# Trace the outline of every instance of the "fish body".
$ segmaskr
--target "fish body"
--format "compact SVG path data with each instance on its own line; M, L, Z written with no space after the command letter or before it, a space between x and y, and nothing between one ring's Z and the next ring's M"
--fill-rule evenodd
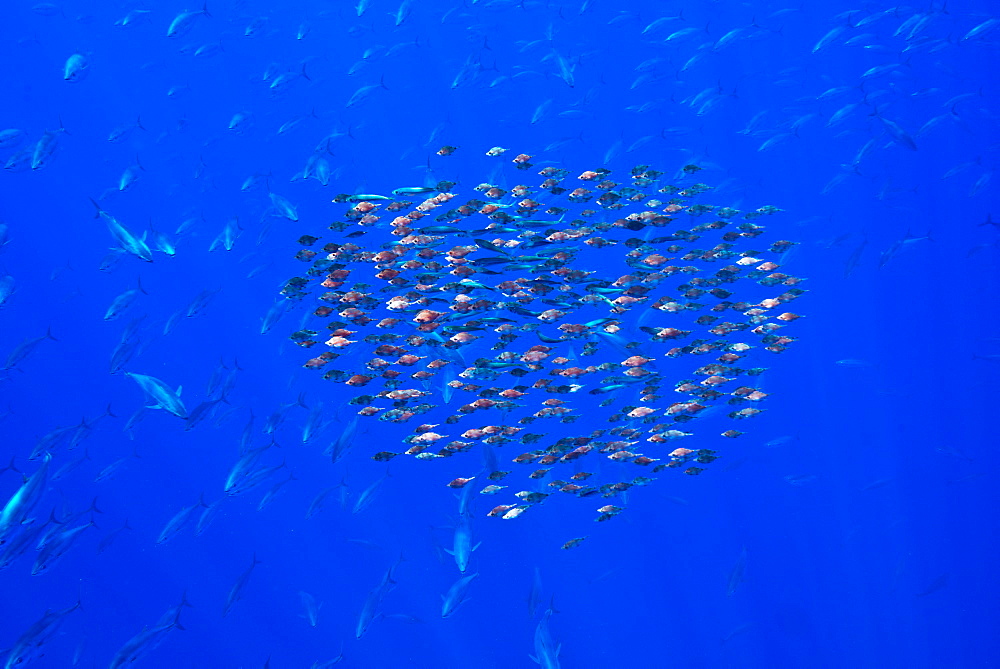
M53 610L49 609L22 634L8 652L7 659L4 665L4 669L24 666L42 655L41 651L44 645L54 637L64 619L71 613L80 607L82 603L78 601L73 605L61 610Z
M180 604L168 610L154 626L145 628L125 643L112 659L109 669L116 669L132 664L159 646L166 638L173 629L185 629L180 623L180 614L183 607L190 606L185 597Z
M22 129L11 128L0 131L0 149L8 149L13 148L21 144L26 137L26 132Z
M223 609L222 616L225 617L230 613L237 602L241 597L243 592L247 585L254 569L260 562L254 553L251 565L243 572L239 576L230 591Z
M70 56L67 60L64 66L64 81L71 82L77 82L84 79L88 71L89 63L85 55L77 53Z
M67 131L61 126L56 130L46 130L36 144L31 154L30 168L36 171L46 165L57 149L59 141L61 135Z
M394 572L402 558L401 556L399 561L389 568L377 587L370 592L363 607L356 626L356 638L361 639L373 621L381 615L380 610L381 605L386 596L396 587Z
M102 209L96 201L90 200L97 210L97 217L102 218L116 241L123 250L147 262L153 262L152 251L145 240L145 235L140 238L110 214Z
M109 306L104 316L104 321L109 321L117 319L122 313L130 307L140 294L147 294L140 283L137 288L127 290L117 296Z
M727 596L732 596L737 590L739 586L743 581L746 567L747 557L747 549L743 547L736 563L730 573L726 591Z
M6 275L0 275L0 307L3 307L6 303L16 291L16 283L13 276L5 274Z
M197 521L195 529L195 536L201 536L209 526L214 519L221 507L221 502L226 498L223 497L205 506Z
M296 479L294 475L290 473L287 479L280 480L267 491L261 499L258 505L258 511L262 510L274 500L278 495L283 487L290 482Z
M472 545L471 524L471 514L462 513L459 517L455 530L452 549L445 549L448 553L454 557L456 565L461 573L468 571L469 562L472 556L472 552L478 548L480 544Z
M235 496L243 493L255 487L285 467L285 461L280 464L273 466L263 467L249 471L230 488L227 488L226 493L231 496Z
M28 338L24 340L10 352L0 372L4 372L9 371L15 368L43 341L47 339L56 340L48 329L46 334L39 337Z
M442 618L447 618L454 614L457 609L467 600L466 593L471 583L479 575L478 572L461 577L452 585L447 594L442 596L442 609L441 614Z
M32 575L37 575L48 572L54 563L66 553L83 531L95 525L92 519L89 523L60 532L53 537L41 548L32 570Z
M151 10L143 9L135 9L130 11L122 18L115 21L114 25L122 28L126 28L134 24L151 12Z
M224 492L228 493L236 488L239 480L248 475L251 470L266 450L270 448L272 444L254 449L246 449L231 469L224 486Z
M45 491L48 481L52 458L51 454L45 453L41 466L21 486L8 501L0 513L0 538L9 536L10 532L23 524L28 520L28 516L37 505Z
M191 519L194 513L200 508L207 508L202 494L197 502L178 511L167 523L156 540L156 544L162 544L167 542L179 533L188 523Z
M322 602L318 604L313 596L301 590L299 593L300 600L305 610L305 617L311 627L316 627L318 622L318 615L319 611L322 606Z
M177 38L187 33L192 28L195 21L198 16L211 17L207 9L207 1L203 6L201 10L193 11L184 11L177 15L171 22L168 27L166 34L167 38Z
M534 635L534 645L535 655L528 657L544 669L560 669L560 663L558 658L562 645L555 643L549 630L549 621L555 610L550 607L543 615L536 627Z
M181 386L175 392L163 382L155 377L130 372L126 372L127 376L133 379L140 387L156 403L148 408L162 409L180 418L184 419L188 417L187 411L180 398Z
M289 201L285 198L273 192L269 194L272 204L279 215L296 223L299 219L296 207Z

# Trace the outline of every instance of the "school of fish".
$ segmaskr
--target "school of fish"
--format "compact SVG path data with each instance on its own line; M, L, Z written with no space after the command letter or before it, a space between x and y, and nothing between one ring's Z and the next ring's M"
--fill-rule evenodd
M741 422L728 423L719 435L693 435L687 423L722 406L731 421L758 415L767 393L759 385L765 355L783 352L794 340L783 328L801 317L788 304L803 294L802 279L777 270L794 241L762 238L767 229L756 221L781 210L768 204L749 212L700 202L711 187L693 180L700 167L685 165L676 183L644 164L616 182L606 167L574 173L560 167L533 168L534 155L516 154L511 177L532 176L531 185L480 183L467 201L451 191L456 182L394 189L392 196L339 194L333 203L346 203L346 212L324 232L300 236L296 259L310 264L306 272L287 281L281 295L316 305L310 325L291 334L291 339L314 355L302 363L336 385L330 393L357 392L349 401L363 419L400 424L400 446L377 451L371 458L384 462L403 454L427 461L485 448L485 467L446 483L455 490L473 485L480 494L508 497L485 515L511 520L558 493L598 500L597 521L609 520L624 509L608 501L670 467L694 476L715 459L723 441L741 436ZM602 414L609 427L578 434L572 426L584 412L590 420ZM508 485L512 468L527 472L532 484ZM499 161L507 149L493 146L485 154ZM457 147L444 146L438 155L450 155Z

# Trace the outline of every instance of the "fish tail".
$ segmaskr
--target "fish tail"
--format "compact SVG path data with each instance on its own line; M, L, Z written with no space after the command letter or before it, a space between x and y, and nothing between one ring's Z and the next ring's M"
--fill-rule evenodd
M97 497L95 496L92 501L88 511L91 512L104 514L97 506Z
M96 212L94 218L100 218L101 213L104 213L101 207L95 199L87 197L90 201L95 207L97 211Z

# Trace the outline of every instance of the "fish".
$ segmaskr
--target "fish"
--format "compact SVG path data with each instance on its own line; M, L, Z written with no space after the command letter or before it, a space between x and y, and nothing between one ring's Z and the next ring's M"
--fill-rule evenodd
M378 585L368 595L362 608L355 630L356 638L361 639L374 621L382 615L380 609L382 603L386 597L396 586L395 571L403 560L402 554L399 559L388 569Z
M91 527L97 527L92 517L88 523L59 532L39 550L38 555L32 569L32 575L47 574L56 561L68 552L77 539L83 532Z
M125 28L139 22L139 20L152 12L152 10L144 9L132 9L123 17L115 21L114 25L118 27Z
M305 611L304 617L308 622L311 627L316 627L318 623L318 615L319 611L322 607L322 603L318 604L313 596L303 591L299 591L299 597Z
M29 477L24 482L11 497L0 512L0 543L6 541L15 530L29 520L28 516L38 504L44 494L48 481L52 458L51 453L45 453L38 469Z
M240 457L234 464L225 482L223 490L228 494L232 491L236 490L240 481L248 476L256 464L262 456L273 444L273 442L262 447L254 448L250 448L241 453Z
M738 558L731 571L728 580L726 590L726 595L731 596L735 594L743 580L746 568L747 556L747 549L743 547Z
M120 534L126 530L132 530L127 518L126 518L122 526L112 531L103 537L98 544L97 550L98 554L102 553L109 548L118 536Z
M381 486L388 477L388 471L383 476L373 482L359 495L352 508L352 513L358 514L368 508L381 490Z
M154 403L148 408L162 409L182 419L186 419L188 416L186 408L180 398L182 387L180 385L176 391L171 390L163 381L151 376L129 372L125 372L126 376L134 380Z
M346 108L356 107L365 101L376 91L381 88L388 90L384 83L384 80L380 80L379 84L371 84L361 87L354 92L348 100L345 105Z
M110 669L116 669L132 664L154 650L165 641L170 632L174 629L185 630L180 621L180 616L183 608L192 606L187 600L186 593L179 604L165 612L155 625L146 627L127 641L114 656L110 665Z
M862 242L852 253L849 257L845 266L844 279L849 278L860 263L860 261L868 242L866 237Z
M9 129L0 130L0 149L6 149L15 148L23 142L27 135L27 134L23 129L15 128L7 128Z
M55 153L59 145L61 135L68 134L60 120L60 127L56 130L46 130L36 144L30 155L30 167L34 172L48 164L49 160Z
M846 30L846 26L837 26L829 31L816 43L812 49L812 53L816 53L826 48Z
M327 487L320 491L312 500L305 514L305 518L308 519L320 512L327 497L338 488L336 487Z
M213 240L209 247L210 252L220 249L227 251L233 250L236 242L239 238L243 230L240 226L238 217L234 216L228 219L222 231Z
M460 572L464 573L468 570L469 562L474 551L481 545L481 541L473 546L471 536L471 514L467 513L461 513L455 529L453 547L452 549L445 549L446 552L454 557L455 562Z
M199 498L197 502L178 511L166 524L156 540L156 544L160 545L165 543L177 535L188 523L199 508L207 508L208 506L204 501L203 493Z
M136 427L146 415L149 410L146 406L141 406L130 416L123 429L129 435L130 439L134 439L134 431Z
M466 593L473 580L479 576L478 572L459 578L450 588L447 594L442 595L442 607L441 614L442 618L447 618L454 614L459 607L467 600Z
M241 597L256 566L261 563L254 553L251 565L239 575L229 592L224 606L222 612L222 617L226 617L232 610Z
M13 275L5 274L0 276L0 308L2 308L16 292L17 288Z
M43 336L28 338L24 340L8 354L3 367L0 367L0 372L7 372L19 368L18 366L33 352L38 345L47 340L58 341L51 333L50 327Z
M148 295L148 293L142 286L141 279L137 281L137 288L127 290L116 296L106 311L104 317L105 322L117 319L124 311L128 309L140 294Z
M554 641L549 630L549 621L556 611L551 604L544 613L536 626L534 634L534 655L529 655L530 659L544 669L560 669L559 655L562 646Z
M353 413L325 453L338 462L363 423L378 421L401 439L403 447L372 446L371 458L381 463L404 455L427 461L457 455L480 446L525 445L507 456L529 467L532 489L495 484L508 474L497 468L452 479L451 487L461 488L459 521L451 551L462 574L467 571L474 547L468 513L479 493L515 495L510 504L500 503L486 515L511 520L542 506L550 495L624 497L670 468L694 477L718 457L713 449L666 449L659 458L640 450L690 433L668 428L728 402L729 419L744 420L760 413L755 404L767 396L752 378L767 370L735 365L754 346L779 354L796 340L781 329L801 317L786 305L804 294L800 277L787 274L781 263L794 261L790 240L764 241L764 218L781 212L771 204L744 211L701 202L710 186L693 182L702 167L688 163L671 177L644 164L618 174L600 165L580 173L544 161L531 181L533 155L491 150L481 160L500 165L465 198L451 184L421 191L388 189L397 198L336 195L344 216L323 232L323 252L316 249L320 234L301 235L295 261L309 264L280 287L274 313L300 309L302 317L289 339L307 352L298 364L343 389ZM710 363L691 364L697 380L678 383L679 401L658 400L672 385L654 360L708 354ZM637 469L578 478L572 464L582 457L611 459ZM585 411L606 411L611 435L578 433L568 427ZM609 274L581 260L592 248L602 256L621 253L629 274ZM383 475L353 499L352 509L361 512L386 482ZM678 327L651 327L639 319L658 312L670 312ZM680 297L658 299L656 286L669 276ZM774 291L741 303L742 286ZM600 521L616 517L625 507L603 503ZM625 143L619 139L606 153L605 160L619 160ZM715 85L696 94L705 102L722 95ZM438 425L421 422L422 413L442 410ZM555 429L524 431L535 421L561 424ZM311 438L318 410L303 433ZM676 219L693 229L676 234ZM456 147L446 144L437 153L450 154Z
M153 262L152 252L145 240L145 235L139 237L102 208L94 199L90 200L97 210L96 218L100 218L104 220L109 230L123 251L131 254L146 262Z
M276 483L267 491L258 504L258 511L262 510L276 498L282 488L288 483L294 480L297 480L293 473L289 473L288 478L281 480Z
M166 34L167 38L178 38L188 33L193 26L196 19L200 16L211 17L207 9L207 0L199 11L185 11L180 13L172 20L167 29Z
M71 83L80 81L85 78L89 70L89 62L86 56L82 54L76 53L69 56L64 66L63 80Z
M887 131L896 143L910 150L914 151L918 150L915 142L911 136L900 126L895 122L882 116L877 111L872 114L880 120Z
M221 502L227 498L223 497L205 506L197 521L195 531L195 536L201 536L211 524L221 507Z
M81 607L81 600L63 609L48 609L20 635L15 643L8 651L4 669L11 669L15 667L24 666L44 655L44 646L55 637L64 620L72 613Z
M285 198L275 193L271 192L269 197L277 213L281 216L296 223L299 219L296 207L289 201Z
M137 451L137 447L134 447L132 455L119 458L101 470L95 478L93 482L101 482L109 479L114 476L130 462L132 458L141 459Z
M974 39L980 39L997 29L1000 25L1000 18L990 18L978 24L971 29L962 37L962 41L966 41Z

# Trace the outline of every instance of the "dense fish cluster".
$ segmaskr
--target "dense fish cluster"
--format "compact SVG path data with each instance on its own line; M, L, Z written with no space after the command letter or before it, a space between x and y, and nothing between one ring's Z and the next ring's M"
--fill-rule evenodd
M781 210L767 204L747 213L701 202L711 186L693 181L700 167L687 164L674 181L644 164L617 181L606 167L573 174L565 168L532 166L533 155L520 154L509 161L530 184L479 183L467 201L451 191L456 182L394 189L393 196L339 194L333 202L346 204L344 215L321 234L300 236L297 259L310 264L307 272L286 282L281 294L295 301L315 297L314 319L290 337L313 355L302 366L320 372L357 407L355 418L400 424L401 450L381 450L371 457L385 462L403 453L427 461L485 448L485 469L447 483L452 488L474 487L480 494L499 495L508 487L510 467L527 472L532 484L486 514L512 520L556 492L599 500L597 521L609 520L624 509L608 501L670 467L694 476L716 458L719 439L686 431L693 419L723 409L730 420L746 419L762 412L760 351L780 354L793 340L782 328L800 317L787 306L804 292L800 278L776 270L794 242L767 238L759 219ZM572 426L583 414L608 426L578 433ZM744 433L731 422L720 436L733 439ZM495 146L486 153L497 160L507 150ZM446 146L437 153L449 156L456 147ZM624 466L601 464L599 456Z

